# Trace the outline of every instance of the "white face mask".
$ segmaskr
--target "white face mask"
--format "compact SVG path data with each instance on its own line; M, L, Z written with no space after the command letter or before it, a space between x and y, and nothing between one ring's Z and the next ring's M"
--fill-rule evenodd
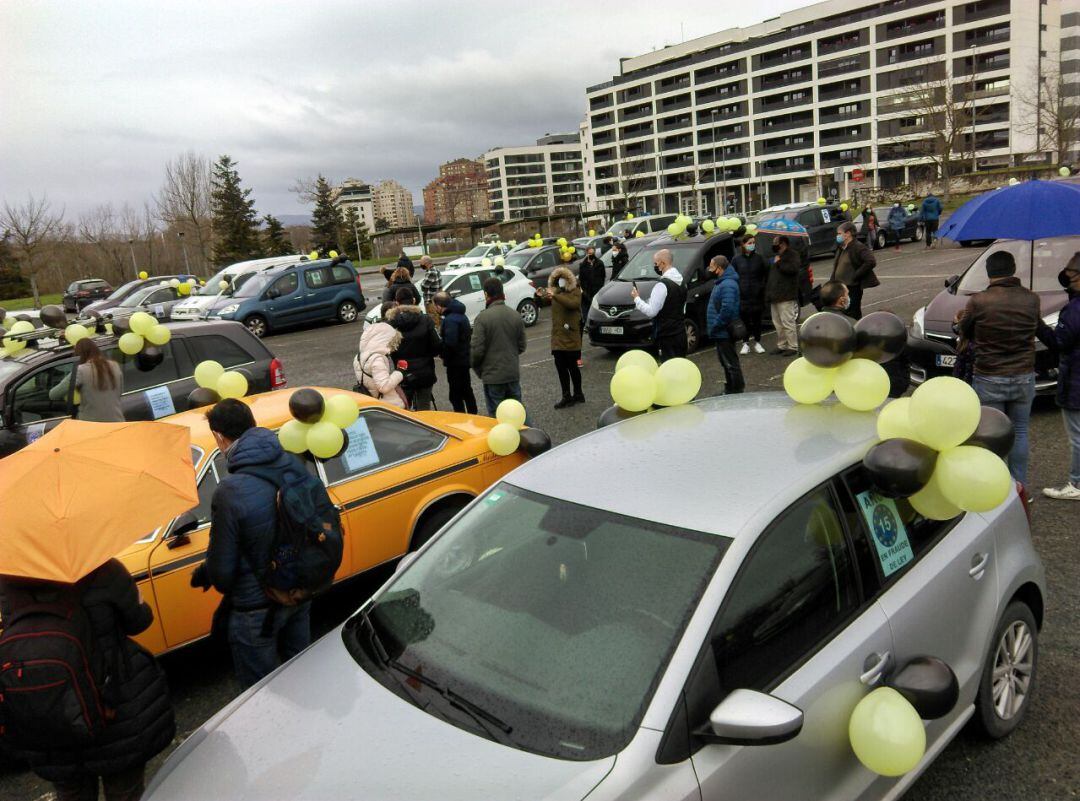
M558 284L559 288L565 289L567 284L566 280L565 278L562 278L558 279Z

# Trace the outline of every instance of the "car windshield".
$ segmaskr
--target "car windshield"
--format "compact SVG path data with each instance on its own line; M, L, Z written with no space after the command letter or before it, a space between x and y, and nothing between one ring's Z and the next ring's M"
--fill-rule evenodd
M1056 277L1073 256L1080 251L1080 236L1063 236L1034 241L1034 252L1030 240L999 240L986 249L964 274L958 288L959 293L970 294L984 290L989 284L986 268L987 257L994 252L1005 251L1013 255L1016 265L1016 275L1024 285L1036 292L1063 292Z
M593 760L619 752L632 738L670 658L730 540L722 536L678 529L540 495L503 483L488 493L435 541L370 604L347 623L342 637L357 662L384 686L428 712L462 728L526 751L569 760Z
M505 258L505 265L521 268L524 268L529 261L533 254L528 252L522 252L509 253Z
M769 220L779 220L792 221L796 219L803 209L796 210L776 211L766 211L761 213L757 219L758 222Z
M232 276L225 270L221 270L207 281L205 286L201 287L199 295L216 295L221 292L220 283L223 280L229 282Z
M633 232L638 225L639 221L635 219L625 220L614 223L604 235L624 237Z
M123 298L131 291L140 285L143 282L140 280L134 280L123 284L114 290L107 298L111 300L118 300Z
M654 270L653 257L659 248L643 248L637 252L620 272L615 280L624 281L657 280L658 277ZM692 271L701 265L701 250L699 246L670 246L666 248L672 253L673 265L683 275L684 279L690 279Z
M257 296L273 282L278 276L277 274L257 273L249 273L242 276L237 276L234 282L234 286L239 286L232 292L232 296L238 298L251 298Z
M478 246L473 248L463 256L467 258L472 257L482 257L488 254L489 246Z
M121 301L119 307L129 308L138 306L143 300L155 291L161 288L158 284L140 288Z

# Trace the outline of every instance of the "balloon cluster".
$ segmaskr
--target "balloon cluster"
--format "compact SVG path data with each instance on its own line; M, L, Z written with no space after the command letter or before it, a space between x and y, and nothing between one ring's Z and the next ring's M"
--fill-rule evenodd
M1008 416L995 409L980 406L978 396L969 385L957 378L942 376L928 380L908 398L900 398L887 405L878 416L877 431L881 441L870 449L863 462L876 489L887 497L906 497L915 511L931 520L950 520L964 511L983 512L991 510L1006 500L1013 484L1005 460L1016 436Z
M700 389L702 381L700 370L695 363L685 358L670 359L659 365L651 355L642 350L632 350L622 354L616 364L616 369L610 383L610 393L615 405L604 411L598 421L598 428L623 419L645 413L655 405L664 407L677 406L688 403L695 397Z
M133 356L151 347L159 347L168 343L171 338L171 331L148 313L139 311L131 315L123 324L130 330L120 336L118 343L118 347L124 354ZM150 356L156 358L157 353L151 352Z
M856 411L869 411L881 405L889 395L890 383L888 375L881 366L898 355L906 344L907 332L904 322L891 312L874 312L854 323L846 315L825 311L810 316L800 327L799 338L803 356L792 362L784 372L783 385L789 397L801 404L820 403L834 393L842 404Z
M538 248L544 245L543 239L540 233L536 232L528 241L528 247L533 248Z
M556 243L560 249L560 257L563 262L569 262L573 259L577 249L569 243L564 237L560 237Z
M178 279L174 278L173 279L161 281L159 285L171 287L179 296L189 296L195 287L199 287L199 281L195 278L190 278L182 282Z
M3 348L0 352L0 356L6 357L14 355L26 348L26 341L22 339L17 339L13 336L29 333L35 330L34 324L26 320L14 319L10 318L0 318L0 322L6 329L6 333L13 335L2 339ZM0 328L0 334L5 332L5 328Z
M485 268L490 268L493 263L490 257L485 256L481 260L481 266Z
M346 394L333 395L327 398L315 389L305 388L294 391L289 400L289 408L293 418L284 423L278 432L279 441L285 450L297 454L309 452L318 459L330 459L340 454L347 444L346 429L356 421L359 415L359 408L353 398Z
M240 398L247 394L251 376L245 371L240 369L227 371L219 362L212 360L205 360L195 366L194 377L198 387L188 395L188 404L191 409L216 403L223 398Z
M489 431L487 439L488 445L492 452L499 456L504 456L516 451L521 443L521 435L520 430L524 427L526 418L526 411L522 403L514 399L505 399L497 406L496 415L497 424Z

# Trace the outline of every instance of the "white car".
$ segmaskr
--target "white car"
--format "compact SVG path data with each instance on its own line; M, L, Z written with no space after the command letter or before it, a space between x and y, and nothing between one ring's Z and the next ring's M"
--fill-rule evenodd
M230 293L236 290L252 275L268 268L294 264L308 260L307 256L293 255L252 260L235 263L224 268L207 281L198 293L175 305L170 314L170 319L174 321L196 320L203 319L214 302L223 292ZM228 289L222 290L220 284L222 280L231 284Z
M466 253L448 263L447 269L458 269L468 267L478 267L482 265L483 258L493 259L498 256L505 256L511 247L506 243L499 242L490 244L481 244L474 247Z
M538 320L538 307L535 300L536 286L518 269L511 267L499 269L492 267L469 267L458 269L445 269L440 272L442 289L465 306L467 316L471 324L485 307L484 295L482 289L484 280L495 275L503 281L507 305L518 310L526 327L532 327ZM365 317L365 325L381 321L381 303L377 302ZM419 292L421 280L418 273L415 283Z

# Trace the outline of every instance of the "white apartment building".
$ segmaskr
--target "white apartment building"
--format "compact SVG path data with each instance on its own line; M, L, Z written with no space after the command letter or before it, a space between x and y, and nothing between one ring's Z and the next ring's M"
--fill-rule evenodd
M387 179L378 183L372 191L375 222L384 221L389 228L396 228L412 226L416 224L416 217L413 207L413 197L411 192L405 187L395 180Z
M1080 105L1080 0L1061 0L1061 17L1060 66L1062 81L1061 91L1064 97L1071 100L1071 105ZM1079 156L1080 147L1074 146L1070 155L1074 160Z
M1016 98L1034 94L1044 69L1057 60L1061 40L1062 6L1077 0L827 0L745 28L734 28L621 61L620 75L588 90L587 134L595 171L595 187L588 200L605 208L673 212L679 209L714 214L726 194L730 208L742 211L834 193L846 197L855 187L894 186L932 177L938 172L930 153L945 103L958 113L960 168L985 170L1014 163L1051 159ZM971 108L975 107L974 155L971 146ZM927 96L942 105L927 109Z
M333 189L333 202L343 216L349 207L355 207L362 223L366 226L368 231L375 231L374 205L372 189L368 182L359 179L349 178Z
M533 145L518 147L498 147L488 151L481 157L487 173L489 207L492 218L506 221L543 215L547 213L582 212L585 199L585 177L580 133L545 135Z

